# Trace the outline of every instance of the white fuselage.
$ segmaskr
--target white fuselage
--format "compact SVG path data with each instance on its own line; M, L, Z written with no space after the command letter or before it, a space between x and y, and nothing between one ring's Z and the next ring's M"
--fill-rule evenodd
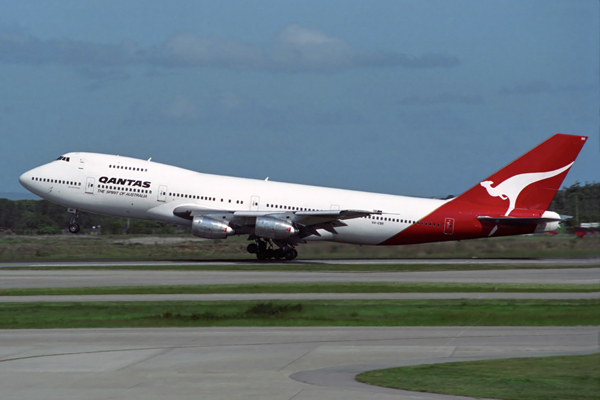
M205 209L243 211L258 211L278 213L289 211L354 210L377 210L383 213L378 216L350 219L343 222L348 225L336 228L336 234L320 229L321 236L312 235L306 240L327 240L358 244L379 244L397 234L445 203L445 200L417 198L355 191L205 174L163 164L121 156L77 152L66 154L54 161L31 170L21 176L20 181L27 189L45 199L78 210L121 217L135 218L187 225L191 224L191 220L174 215L173 210L182 205L195 205Z

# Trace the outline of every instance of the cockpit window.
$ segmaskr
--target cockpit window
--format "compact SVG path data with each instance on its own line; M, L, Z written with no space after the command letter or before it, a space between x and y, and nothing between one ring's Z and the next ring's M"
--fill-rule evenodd
M59 157L55 160L60 160L68 162L70 162L70 157L67 157L61 156Z

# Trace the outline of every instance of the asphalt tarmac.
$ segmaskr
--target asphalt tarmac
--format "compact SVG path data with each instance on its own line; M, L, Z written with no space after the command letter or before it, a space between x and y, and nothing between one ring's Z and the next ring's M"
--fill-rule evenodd
M473 258L458 258L454 259L442 258L405 258L401 259L301 259L290 261L283 261L271 260L260 262L275 265L279 264L290 265L338 265L342 264L361 265L451 265L497 265L542 266L554 267L559 266L600 267L600 258L555 258L551 259L517 258L487 258L483 259ZM257 261L253 259L245 260L201 260L187 261L183 260L175 261L75 261L37 262L33 261L17 262L0 262L0 268L13 267L33 267L38 268L67 266L71 267L118 266L201 266L224 265L256 265Z
M0 396L1 400L106 399L150 400L157 399L247 399L316 400L411 399L434 400L467 399L462 397L400 391L361 384L353 380L356 374L366 370L396 366L467 360L593 353L599 351L600 336L598 327L413 327L221 328L0 330ZM0 288L19 287L69 287L288 282L458 282L537 283L600 283L600 268L369 273L337 273L217 271L5 270L0 269ZM394 296L422 296L417 298L494 298L512 296L549 298L598 298L598 293L565 293L539 294L517 293L418 294L367 294L360 298L390 298ZM81 297L91 300L93 296L48 296L47 300L32 297L31 301L82 301ZM334 298L349 294L290 294L302 298ZM235 295L167 295L172 296L210 296L203 299L222 300L247 294ZM93 301L116 301L101 295ZM153 296L146 299L136 296L136 301L157 300ZM191 300L199 297L180 298Z
M0 269L0 289L13 288L87 287L120 286L196 285L224 284L292 283L313 282L452 282L475 283L520 283L571 284L600 284L600 268L558 268L553 269L476 270L462 271L389 272L301 272L279 271L214 271L130 270L12 270Z
M296 328L279 327L275 328L216 328L25 330L0 330L0 391L2 400L126 399L131 400L175 399L348 400L416 400L466 399L461 397L401 391L364 385L354 381L354 376L362 371L393 366L480 359L590 353L598 351L598 327L443 327L342 327Z
M144 301L262 301L285 300L408 300L431 299L596 299L600 298L600 292L548 293L517 293L496 292L492 293L352 293L290 293L242 294L158 294L136 295L59 295L37 296L0 296L0 303L43 302L101 302Z

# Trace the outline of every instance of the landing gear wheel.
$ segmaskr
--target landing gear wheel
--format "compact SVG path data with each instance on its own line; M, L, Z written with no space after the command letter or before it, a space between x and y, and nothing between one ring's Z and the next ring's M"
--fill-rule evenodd
M262 261L268 259L275 257L276 251L272 247L272 242L269 240L256 239L256 244L250 244L246 247L248 252L256 254L258 260Z
M71 233L75 234L79 232L80 231L80 227L76 222L76 221L79 216L79 212L75 209L69 208L68 211L71 215L70 223L68 228Z
M294 258L293 255L293 249L290 249L284 252L284 257L285 255L286 260L292 260Z
M68 228L70 233L76 234L77 233L80 231L80 226L78 224L74 223L71 223Z
M259 251L266 251L267 247L267 243L265 241L261 240L260 239L257 243Z
M287 260L291 260L296 258L298 254L297 250L293 249L289 249L284 252L284 255Z
M281 249L276 249L274 252L274 258L278 260L284 257L284 251Z

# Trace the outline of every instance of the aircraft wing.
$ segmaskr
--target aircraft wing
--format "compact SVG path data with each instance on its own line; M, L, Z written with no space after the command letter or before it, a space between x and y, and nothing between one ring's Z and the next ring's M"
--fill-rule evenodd
M261 211L244 211L225 209L209 209L194 204L177 206L173 211L173 214L181 218L192 219L196 216L216 216L227 220L231 225L236 227L236 232L251 233L253 230L243 229L253 226L257 217L264 216L269 216L292 222L299 228L299 239L312 235L321 236L317 229L322 229L332 233L336 234L335 227L346 226L344 220L366 217L370 215L381 215L382 211L350 210L295 211L271 211L267 210Z
M205 208L194 204L178 206L173 210L173 214L183 218L190 219L194 216L201 215L229 213L237 217L255 217L268 215L273 216L294 216L294 222L310 223L311 221L322 222L322 220L341 220L359 218L370 215L381 215L382 211L348 210L334 210L312 211L243 211L227 209L217 209Z

